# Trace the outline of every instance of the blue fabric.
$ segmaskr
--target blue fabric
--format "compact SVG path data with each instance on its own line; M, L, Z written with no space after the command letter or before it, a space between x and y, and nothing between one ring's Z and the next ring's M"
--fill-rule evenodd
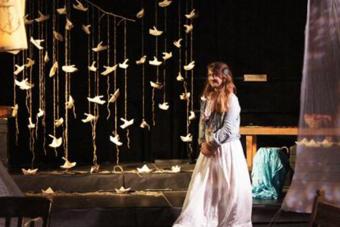
M280 148L274 147L267 148L260 148L257 152L255 156L253 161L252 178L252 192L253 198L258 199L277 199L280 197L285 180L286 175L289 169L288 158L286 154Z

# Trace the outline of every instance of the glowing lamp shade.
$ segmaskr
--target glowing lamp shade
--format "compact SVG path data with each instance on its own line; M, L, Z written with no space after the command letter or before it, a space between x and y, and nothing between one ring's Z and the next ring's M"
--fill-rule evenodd
M0 52L10 52L14 53L20 51L18 50L27 49L27 39L26 35L24 19L25 9L25 0L0 0Z

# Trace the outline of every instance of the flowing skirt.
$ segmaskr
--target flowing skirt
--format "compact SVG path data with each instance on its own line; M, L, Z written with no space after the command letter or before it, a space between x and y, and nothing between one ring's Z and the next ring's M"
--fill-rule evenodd
M252 207L252 199L250 178L242 146L239 139L224 143L213 157L206 157L200 153L197 161L188 189L181 213L172 227L252 227L251 219Z

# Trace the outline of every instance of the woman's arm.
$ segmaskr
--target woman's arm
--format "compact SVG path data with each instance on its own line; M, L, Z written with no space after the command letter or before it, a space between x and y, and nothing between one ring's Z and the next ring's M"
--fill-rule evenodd
M205 143L205 125L204 112L206 103L205 101L201 101L200 107L200 111L199 126L198 140L198 144L201 145L204 141Z

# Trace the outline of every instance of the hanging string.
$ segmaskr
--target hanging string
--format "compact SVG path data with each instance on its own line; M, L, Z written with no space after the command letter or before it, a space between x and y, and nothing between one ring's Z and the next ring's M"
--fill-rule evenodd
M55 123L54 123L57 118L56 105L56 95L57 97L56 88L56 77L59 77L55 75L52 79L53 85L52 89L53 109L53 135L56 136L56 128ZM55 39L53 37L52 39L52 64L53 64L58 60L57 57L57 43ZM56 31L56 0L53 0L52 11L52 30L55 31ZM57 157L57 150L58 149L54 148L54 152L56 157Z
M166 102L166 68L164 65L163 70L163 103ZM164 11L164 31L166 35L167 33L167 8L165 8ZM167 39L165 35L164 42L164 47L166 53L167 51Z
M128 84L127 73L127 69L124 69L124 78L125 80L124 85L125 83L124 89L125 93L124 97L125 97L124 102L125 116L124 114L125 119L128 119L128 115L127 117L128 112L128 108L127 104L128 98ZM124 61L127 57L127 25L125 20L124 23ZM130 149L130 139L129 135L130 131L128 127L126 130L127 144L128 149Z
M19 132L18 119L18 109L15 117L15 126L16 130L15 139L15 145L18 145L18 136ZM16 87L14 80L13 81L13 107L15 108L17 104L17 100ZM13 55L12 61L13 63L13 73L15 70L15 66L16 62L15 57L17 55Z
M107 64L109 67L110 63L110 57L111 53L110 51L111 47L110 42L110 19L111 18L107 17L107 43L108 47L107 54ZM110 78L111 77L107 76L107 96L109 100L110 94ZM111 114L110 106L108 105L111 103L107 102L107 112L108 110L107 121L110 118Z
M144 121L145 117L145 64L142 64L142 118ZM141 56L144 56L144 17L142 17L141 20L141 53L142 51ZM142 0L142 8L144 8L144 3Z
M190 93L190 98L188 101L188 103L190 99L191 107L191 111L194 111L194 75L193 68L190 72L191 85L190 88L191 88ZM193 31L191 31L190 34L190 61L188 62L192 62L193 60ZM191 157L193 152L192 143L189 143L189 158ZM192 10L194 6L193 4L193 0L191 0L191 10ZM190 127L190 124L191 122L188 116L188 122L189 126L187 127ZM189 111L188 109L187 111L187 117L189 113ZM189 107L187 108L189 109Z
M182 27L181 20L181 5L179 1L178 4L178 39L182 38L181 37L181 31ZM178 68L178 72L181 73L182 59L182 48L179 49L178 60L179 61Z
M155 88L152 88L152 118L153 126L157 125L156 124L155 121ZM157 1L155 1L155 7L154 5L155 11L155 25L157 28L158 24L158 10ZM156 35L155 40L155 56L158 57L158 38ZM159 66L156 66L156 82L159 82Z

